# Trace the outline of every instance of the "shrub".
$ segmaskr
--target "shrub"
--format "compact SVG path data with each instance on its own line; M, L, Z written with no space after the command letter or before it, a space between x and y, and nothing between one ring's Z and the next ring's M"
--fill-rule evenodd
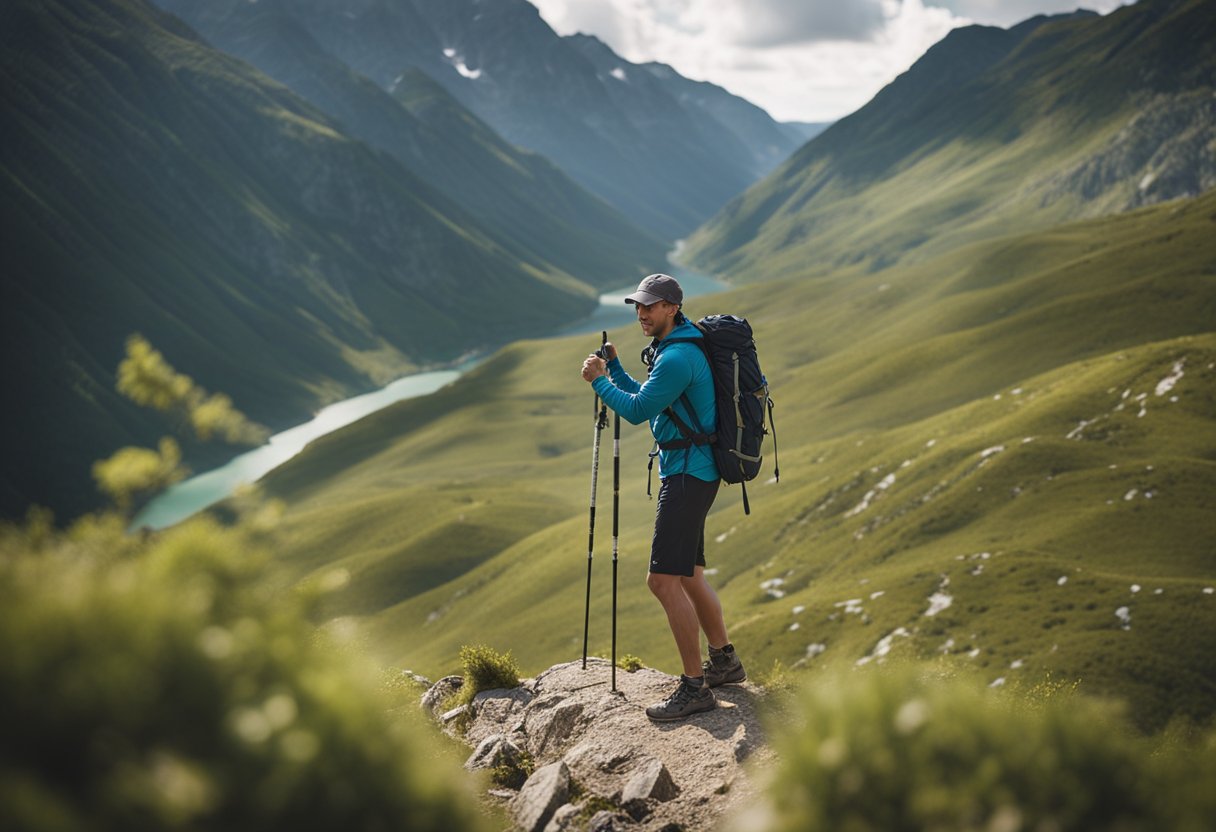
M110 516L86 518L67 532L0 527L0 736L0 828L29 830L320 829L394 829L437 830L483 828L474 798L463 792L459 770L418 726L390 717L374 674L321 638L305 616L305 599L268 593L259 554L249 533L198 519L144 541L122 534L121 522Z
M642 660L637 656L630 654L625 654L618 659L617 666L629 673L635 672L644 666Z
M455 704L469 704L477 694L486 690L515 688L519 683L519 670L509 651L503 655L484 645L462 646L460 653L464 681L455 698Z
M794 713L772 735L777 738L779 764L765 802L751 808L748 817L734 819L727 828L746 827L776 830L1034 830L1100 830L1201 829L1216 807L1210 797L1201 799L1194 779L1212 770L1212 748L1199 752L1198 766L1154 755L1146 740L1133 735L1111 708L1074 696L1039 699L1032 705L964 679L931 679L912 670L884 670L871 672L850 671L820 677L799 693Z

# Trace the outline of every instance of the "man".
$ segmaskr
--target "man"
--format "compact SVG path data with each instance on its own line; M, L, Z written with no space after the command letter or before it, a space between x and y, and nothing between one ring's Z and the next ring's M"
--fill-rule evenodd
M683 292L677 280L663 273L646 276L625 302L634 305L642 332L652 338L649 378L641 384L624 371L611 342L603 346L604 359L592 353L583 363L582 376L605 404L633 425L648 421L659 448L660 485L647 584L664 609L684 668L680 684L667 700L647 708L646 714L655 721L677 720L717 706L711 687L745 681L746 673L728 638L720 601L704 576L704 523L718 491L720 476L709 445L688 443L667 412L669 408L694 431L714 431L716 412L712 375L703 351L695 344L673 340L702 337L700 332L682 313ZM701 630L709 643L709 659L702 664L700 649Z

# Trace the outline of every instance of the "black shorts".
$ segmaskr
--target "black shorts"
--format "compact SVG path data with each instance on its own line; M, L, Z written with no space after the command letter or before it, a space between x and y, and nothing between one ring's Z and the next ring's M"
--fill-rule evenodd
M690 577L694 575L695 566L705 566L704 550L705 546L704 533L706 517L716 497L721 481L708 482L691 475L681 474L667 477L662 480L658 496L649 572Z

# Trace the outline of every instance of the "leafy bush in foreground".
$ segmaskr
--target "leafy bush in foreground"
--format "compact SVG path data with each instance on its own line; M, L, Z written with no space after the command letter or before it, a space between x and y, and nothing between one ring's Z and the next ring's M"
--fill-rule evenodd
M926 830L988 830L994 832L1025 830L1202 830L1216 814L1216 802L1202 788L1216 773L1216 749L1156 751L1147 739L1133 735L1112 708L1071 695L1027 701L962 680L933 679L911 670L849 671L820 678L802 690L785 723L772 729L780 761L764 801L728 823L727 829L871 831Z
M304 600L271 597L260 580L262 558L248 533L198 519L144 542L126 535L118 517L87 518L61 534L42 521L0 531L0 736L0 828L29 830L274 829L444 830L481 828L475 799L460 791L460 779L431 738L388 714L373 676L327 644L305 620Z

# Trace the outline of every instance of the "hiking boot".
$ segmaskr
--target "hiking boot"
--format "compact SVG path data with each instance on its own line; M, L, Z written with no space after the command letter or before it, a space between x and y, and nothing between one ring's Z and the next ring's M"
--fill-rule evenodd
M711 688L725 684L740 683L746 680L746 672L732 645L728 644L721 649L709 647L709 660L703 662L703 669L705 686Z
M661 722L679 720L699 712L711 710L716 707L716 700L711 690L706 686L698 683L698 681L682 675L679 686L668 699L647 708L645 713L650 719Z

